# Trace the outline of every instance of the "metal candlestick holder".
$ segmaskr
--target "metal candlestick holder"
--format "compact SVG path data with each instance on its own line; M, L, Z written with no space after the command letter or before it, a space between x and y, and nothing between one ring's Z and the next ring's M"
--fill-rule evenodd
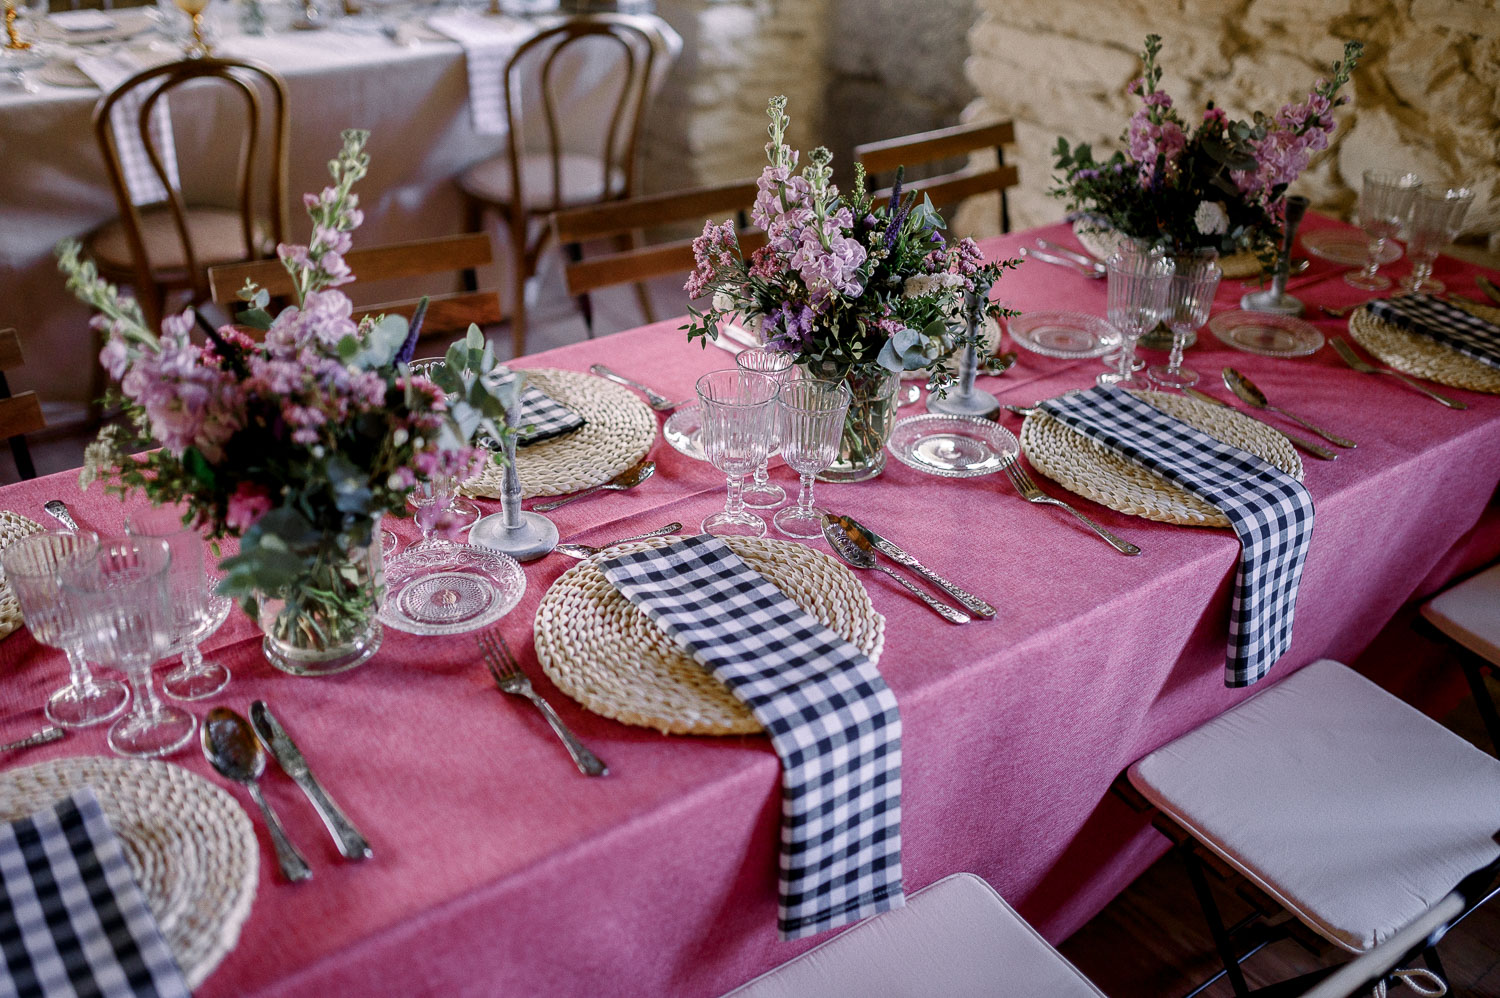
M970 337L960 360L957 390L950 390L945 397L938 397L937 393L929 393L926 405L929 412L950 415L959 415L998 420L999 401L992 393L974 387L979 367L977 342L985 299L971 291L966 294L966 315Z
M469 543L504 553L524 562L540 558L554 549L559 539L559 530L547 517L539 513L521 510L522 488L516 462L516 434L505 434L506 469L501 495L501 512L484 517L474 524L469 533ZM507 424L516 426L519 415L521 388L518 384L514 399L506 414Z
M1284 242L1269 289L1244 294L1240 302L1242 310L1274 313L1292 316L1301 316L1305 309L1304 303L1296 297L1286 294L1285 289L1289 273L1295 234L1309 205L1309 199L1301 196L1287 196L1285 202Z
M4 48L16 51L30 50L31 44L20 38L16 30L15 24L18 14L14 0L7 0L4 4L4 21L6 37L6 43Z

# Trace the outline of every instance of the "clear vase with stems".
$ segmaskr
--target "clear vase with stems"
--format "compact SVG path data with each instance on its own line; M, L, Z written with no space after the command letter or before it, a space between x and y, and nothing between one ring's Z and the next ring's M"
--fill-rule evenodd
M899 401L900 374L873 363L844 366L826 362L815 362L802 365L803 375L814 380L842 381L850 390L850 400L834 461L816 477L823 482L848 483L870 480L882 473L886 462L885 448L895 422Z
M384 632L377 616L384 589L383 552L376 519L369 517L353 517L341 530L322 536L313 555L300 569L293 580L271 592L262 592L257 600L257 618L264 633L263 650L268 661L278 669L297 676L324 676L346 671L367 662L380 647Z

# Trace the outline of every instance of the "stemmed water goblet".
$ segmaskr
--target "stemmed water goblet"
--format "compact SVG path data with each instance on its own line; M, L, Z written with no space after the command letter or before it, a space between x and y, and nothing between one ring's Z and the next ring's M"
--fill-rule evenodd
M781 387L777 402L781 427L782 454L785 461L801 477L797 505L780 510L772 519L779 532L791 537L812 538L822 536L822 511L813 506L813 485L815 476L829 467L836 457L846 415L851 399L850 388L842 382L806 379L789 382Z
M1458 236L1466 213L1475 198L1471 190L1462 187L1445 189L1440 192L1419 191L1410 206L1407 249L1413 271L1401 281L1402 291L1440 294L1446 289L1444 283L1432 277L1432 269L1438 252Z
M774 427L776 400L780 387L771 376L736 369L711 372L701 377L696 385L703 418L703 439L706 455L711 464L726 475L727 491L725 510L705 518L701 531L714 536L764 536L767 526L761 517L745 508L742 498L742 481L768 456Z
M743 489L743 502L748 507L762 509L775 508L787 499L785 490L768 480L768 465L770 457L775 455L780 445L778 434L780 415L778 406L767 457L755 468L752 482ZM779 385L784 385L791 375L796 354L762 348L748 348L736 354L736 364L739 369L771 376Z
M1415 196L1423 184L1417 175L1410 173L1400 175L1367 170L1363 175L1356 215L1368 238L1368 259L1362 270L1344 275L1346 284L1365 290L1380 290L1391 286L1389 278L1377 273L1387 242L1396 235L1407 218Z
M130 537L161 539L167 543L171 554L168 583L173 622L173 650L180 650L182 666L163 677L162 689L165 694L179 700L192 701L206 698L220 692L231 679L230 670L220 663L204 659L198 644L208 637L215 618L224 619L212 593L205 562L204 541L197 531L185 525L179 511L167 506L132 514L125 525Z
M1117 370L1099 375L1095 383L1130 389L1146 388L1148 383L1135 376L1135 344L1139 337L1152 328L1166 316L1167 298L1174 269L1172 262L1159 253L1128 247L1123 247L1107 260L1107 319L1120 332L1122 341Z
M477 521L483 514L479 507L471 501L457 495L458 482L451 481L452 488L446 494L446 503L441 512L446 514L446 526L455 531L459 531ZM435 368L445 367L445 358L425 358L412 361L409 365L410 372L415 375L430 379ZM409 498L409 505L416 513L425 503L429 505L433 502L433 492L423 484ZM393 546L394 536L387 542L382 533L383 546ZM439 489L438 498L442 497L445 493ZM424 540L428 536L424 529Z
M176 631L171 607L169 579L171 552L167 542L159 538L135 537L103 540L92 554L68 563L62 571L63 590L78 603L83 647L91 658L125 672L134 694L131 712L113 722L107 738L112 750L124 756L150 758L165 756L189 743L197 726L192 713L163 703L153 692L151 671L154 663L170 652Z
M107 721L122 713L129 700L129 690L117 681L96 679L86 663L79 602L62 589L62 570L70 561L93 557L99 545L98 535L87 531L51 531L15 540L0 556L0 565L22 609L28 630L39 643L62 650L69 659L70 682L50 695L44 711L50 722L65 727L82 727Z
M1199 377L1196 372L1181 365L1188 336L1207 321L1223 273L1215 259L1205 256L1177 260L1169 285L1165 321L1173 335L1168 365L1154 365L1147 371L1150 382L1169 387L1186 388L1198 383Z

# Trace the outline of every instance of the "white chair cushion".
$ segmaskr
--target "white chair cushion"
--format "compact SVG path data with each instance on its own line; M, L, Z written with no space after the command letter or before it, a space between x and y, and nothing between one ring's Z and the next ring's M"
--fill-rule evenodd
M1494 664L1500 667L1500 563L1437 595L1420 609L1424 617L1451 639Z
M1500 855L1492 836L1500 827L1500 763L1340 663L1322 659L1133 764L1128 778L1153 804L1327 939L1355 953L1367 949L1425 911L1469 873Z
M567 206L597 202L605 196L604 165L600 158L574 153L564 153L559 156L563 204ZM460 186L477 199L499 204L511 204L512 182L508 156L501 155L471 166L460 178ZM525 207L532 210L550 210L553 203L553 183L550 154L530 154L521 157L520 166ZM623 173L615 168L611 173L609 191L618 192L623 189Z
M974 875L959 872L910 895L905 906L868 919L832 939L730 992L723 998L939 998L988 998L1001 994L1056 998L1104 998L1101 993L1009 906L985 881Z

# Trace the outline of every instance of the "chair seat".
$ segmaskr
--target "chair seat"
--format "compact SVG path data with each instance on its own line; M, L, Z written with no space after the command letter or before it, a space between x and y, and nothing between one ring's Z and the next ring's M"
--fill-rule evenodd
M1422 615L1449 638L1495 665L1500 667L1500 563L1437 595L1421 607Z
M1500 763L1340 663L1322 659L1133 764L1128 774L1132 783L1150 802L1331 942L1351 951L1363 952L1424 912L1473 870L1493 860L1500 851L1492 836L1500 827Z
M580 154L564 153L559 156L562 203L565 207L597 202L605 198L606 191L616 195L623 191L624 175L618 168L611 170L608 189L604 181L605 169L602 159ZM474 165L464 172L459 181L464 191L478 199L497 204L511 204L513 186L508 156L498 156ZM554 209L551 157L545 154L532 154L521 157L520 166L525 207L532 211L550 211Z
M204 269L215 265L245 260L246 256L240 213L233 209L206 207L188 207L185 213L185 220L199 267ZM142 238L153 269L159 272L185 272L186 258L170 211L163 206L141 210ZM125 225L118 217L97 230L89 239L89 252L104 268L119 271L129 271L134 267ZM264 244L264 236L257 231L256 236L259 251L265 255L273 248Z
M1009 994L1066 998L1104 998L1098 990L1011 908L988 883L974 875L959 872L912 894L904 907L875 916L729 993L724 998L869 998L873 996L938 996L960 998Z

